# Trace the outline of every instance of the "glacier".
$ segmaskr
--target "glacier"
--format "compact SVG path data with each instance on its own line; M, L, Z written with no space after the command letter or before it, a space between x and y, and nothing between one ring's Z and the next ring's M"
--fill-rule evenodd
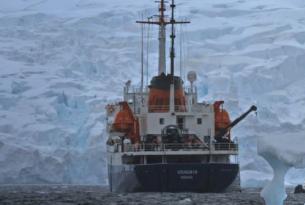
M110 2L105 0L16 0L1 2L0 11L0 163L0 184L40 184L45 183L56 184L60 183L73 184L107 184L106 153L105 113L104 108L107 103L121 99L122 88L127 79L131 79L134 85L139 85L140 73L140 27L134 23L143 15L148 16L155 14L157 7L149 0L136 1L118 0ZM181 74L185 79L185 73L190 70L195 70L199 77L197 84L202 100L207 101L222 99L226 101L226 106L232 113L233 119L254 102L259 108L258 117L251 116L233 131L240 143L241 182L243 187L256 186L264 186L272 177L273 171L266 161L258 155L256 145L261 136L275 136L280 132L301 134L305 127L305 74L304 70L305 58L305 2L301 0L252 0L208 0L203 2L199 0L177 0L179 17L191 19L192 24L177 30L178 38L181 30L183 42L182 64L185 68ZM150 36L149 77L157 72L157 28L152 27ZM285 178L285 185L295 185L305 182L305 170L291 168ZM181 55L177 47L177 59Z

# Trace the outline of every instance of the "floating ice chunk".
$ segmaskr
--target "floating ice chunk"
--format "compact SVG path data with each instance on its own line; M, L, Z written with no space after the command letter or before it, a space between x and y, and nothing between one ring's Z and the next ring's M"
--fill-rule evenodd
M186 205L191 204L193 204L192 200L190 198L186 198L184 199L179 201L178 204Z
M304 150L305 142L305 133L278 133L278 135L269 136L259 138L258 145L258 151L260 155L266 159L273 169L274 173L273 179L268 183L262 191L261 195L264 199L267 205L282 205L287 196L286 194L284 181L286 173L291 167L300 168L305 168L305 148Z
M274 171L274 175L272 180L265 186L261 193L261 195L264 199L267 205L283 205L283 203L287 196L285 189L284 181L286 173L290 168L290 166L286 164L286 163L282 161L277 159L271 154L263 154L262 156L267 160L272 167Z

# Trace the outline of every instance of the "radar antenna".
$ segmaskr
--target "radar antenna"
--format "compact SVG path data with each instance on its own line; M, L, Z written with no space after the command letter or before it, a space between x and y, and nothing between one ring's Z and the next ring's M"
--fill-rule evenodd
M197 75L195 71L189 71L187 75L187 78L191 85L191 90L193 93L193 87L194 83L197 79Z

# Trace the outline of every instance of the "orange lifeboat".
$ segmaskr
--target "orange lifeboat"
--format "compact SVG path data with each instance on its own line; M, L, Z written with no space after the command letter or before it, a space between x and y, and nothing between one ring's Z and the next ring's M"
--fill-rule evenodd
M135 118L127 102L120 102L120 109L121 109L116 115L115 120L112 126L112 130L119 132L125 133L126 137L127 137L131 140L133 144L136 143L140 142L139 128L139 124L138 119Z
M216 135L223 130L228 127L231 123L230 117L228 113L225 109L222 108L222 106L224 103L224 101L216 101L214 104L215 122L215 135ZM228 135L228 136L230 140L230 135Z

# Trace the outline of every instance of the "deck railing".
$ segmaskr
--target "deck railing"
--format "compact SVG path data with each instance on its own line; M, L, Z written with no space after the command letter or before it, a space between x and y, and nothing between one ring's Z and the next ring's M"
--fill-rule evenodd
M209 146L208 144L189 144L177 143L161 144L143 143L141 144L127 144L119 145L121 144L116 144L113 151L116 152L155 152L182 151L217 151L231 151L235 152L238 151L238 144L232 143L214 143Z
M149 112L169 112L170 108L170 106L168 105L149 105ZM187 112L187 107L184 105L175 105L174 108L176 112Z

